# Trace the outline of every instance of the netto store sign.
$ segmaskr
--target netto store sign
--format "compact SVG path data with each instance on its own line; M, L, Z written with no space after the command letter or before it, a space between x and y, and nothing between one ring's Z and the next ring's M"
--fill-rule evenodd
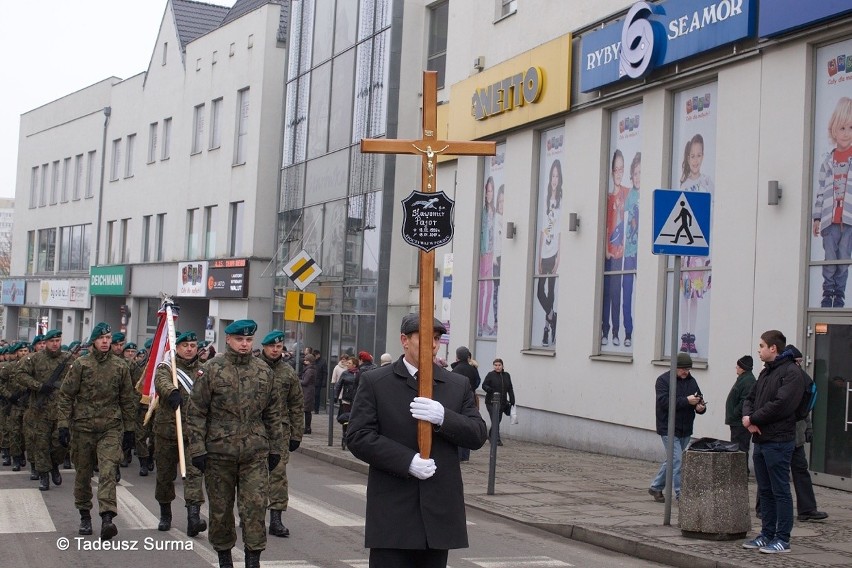
M120 265L116 266L93 266L90 270L90 280L89 291L90 295L109 295L122 296L127 295L129 288L129 274L126 265Z
M505 78L487 87L476 90L473 95L471 112L476 120L484 120L492 116L508 111L526 104L535 103L541 95L543 83L543 77L542 70L537 67L531 67L525 71Z

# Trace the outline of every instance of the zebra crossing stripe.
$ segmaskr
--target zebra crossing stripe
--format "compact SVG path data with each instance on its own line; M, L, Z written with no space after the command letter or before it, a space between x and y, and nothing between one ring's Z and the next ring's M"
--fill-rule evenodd
M575 565L544 556L534 556L530 557L503 557L481 558L465 558L465 560L483 568L559 568L572 567Z
M264 560L261 565L265 568L322 568L315 564L303 561L292 560L286 561L272 561ZM245 561L233 561L234 568L245 568ZM218 560L213 565L218 567Z
M325 502L300 493L296 493L291 490L289 497L289 508L304 514L328 526L337 527L363 527L365 522L364 518Z
M6 489L0 490L0 533L5 534L43 532L55 532L56 528L52 521L41 492L36 488L31 489Z
M332 488L340 490L340 491L364 498L366 497L366 484L340 484L338 485L331 485Z
M157 527L159 519L150 512L146 506L125 487L119 484L116 488L118 520L120 524L119 528L136 529L151 529Z

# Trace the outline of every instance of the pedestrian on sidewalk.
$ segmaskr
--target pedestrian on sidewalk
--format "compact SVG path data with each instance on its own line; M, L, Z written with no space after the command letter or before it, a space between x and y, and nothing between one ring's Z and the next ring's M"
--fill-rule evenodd
M677 370L675 416L674 449L672 461L672 480L675 498L679 499L681 484L680 474L682 455L690 442L696 414L705 414L706 408L702 394L695 378L691 375L692 359L688 353L678 353L676 362ZM656 398L656 428L667 451L668 444L668 427L670 370L657 377L655 386ZM665 502L663 493L666 479L667 461L663 461L648 491L657 502Z
M476 407L470 385L466 379L433 364L433 398L418 397L419 331L419 314L408 314L402 319L400 339L404 354L394 363L363 374L353 404L346 442L353 455L369 464L365 533L365 546L370 549L369 568L447 568L448 550L468 547L463 484L458 455L459 446L477 450L485 443L486 426ZM418 450L418 420L432 422L433 437L430 458L423 459ZM433 358L438 349L440 337L447 331L442 323L433 317L433 335L422 339L431 342Z
M497 431L498 446L503 446L499 430L503 415L509 415L511 407L515 405L515 396L510 374L504 370L504 364L502 358L495 358L493 362L494 369L487 374L483 382L482 387L486 393L485 402L489 415L493 421L494 411L494 405L499 404L500 410L498 414ZM489 439L492 438L493 422L489 431Z
M456 361L451 364L452 371L466 377L470 383L477 409L479 408L479 402L476 394L476 390L482 382L477 368L471 365L470 361L472 357L470 350L465 346L461 346L456 349ZM459 448L460 461L469 461L470 453L470 449L466 448Z
M753 434L755 475L760 496L762 528L759 536L742 544L745 549L758 549L764 553L782 553L790 551L790 535L793 524L793 508L789 480L792 455L795 448L795 412L804 393L804 380L800 369L794 364L792 352L785 350L786 338L779 330L770 330L762 333L759 344L759 356L765 365L754 388L743 405L743 425Z
M314 400L315 389L318 378L316 369L314 364L315 360L313 354L303 354L303 361L304 368L300 379L300 383L303 391L303 395L305 403L304 410L304 434L312 434L311 428L312 410L310 403Z
M756 382L755 378L752 372L753 366L753 358L749 355L745 355L736 362L735 372L737 376L726 400L726 407L725 424L729 426L731 434L731 441L738 443L740 451L745 451L747 475L749 471L748 461L751 439L751 435L742 424L742 405Z

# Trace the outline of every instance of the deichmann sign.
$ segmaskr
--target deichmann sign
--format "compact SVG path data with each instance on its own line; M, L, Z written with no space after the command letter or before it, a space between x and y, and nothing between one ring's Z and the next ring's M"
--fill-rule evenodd
M23 305L25 302L26 282L22 279L13 279L11 280L4 280L2 283L2 293L0 293L0 304L7 305Z
M543 73L539 67L530 67L526 72L513 75L486 87L477 89L472 96L472 105L471 112L476 120L484 120L490 117L518 107L536 102L541 94L543 86Z
M41 281L39 302L39 306L52 307L77 308L88 309L90 305L89 286L87 281L83 279L77 280L45 280Z
M129 289L129 273L126 265L117 265L115 266L93 266L90 270L90 282L89 291L91 295L108 295L121 296L126 295Z
M636 78L646 75L654 69L753 35L755 26L756 0L672 0L658 4L638 2L631 7L624 21L616 21L600 30L584 35L582 39L581 76L581 92L587 92L626 78Z

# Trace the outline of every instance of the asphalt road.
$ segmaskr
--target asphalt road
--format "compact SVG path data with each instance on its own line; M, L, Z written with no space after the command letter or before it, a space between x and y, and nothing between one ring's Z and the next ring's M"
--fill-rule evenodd
M93 514L94 537L80 537L77 533L79 518L73 504L73 471L62 470L64 483L46 492L37 491L37 481L30 481L28 472L12 472L10 467L0 467L0 566L37 568L58 566L87 568L137 566L148 568L190 568L216 566L216 555L205 538L206 532L193 540L185 535L186 517L180 487L173 508L174 518L172 531L164 533L156 530L159 509L154 497L154 476L138 477L138 461L122 470L123 479L118 490L119 514L115 521L120 533L108 545L111 549L106 551L97 537L101 520ZM288 469L290 485L290 506L282 518L292 533L289 538L268 537L267 549L261 556L262 566L294 568L367 568L368 551L363 548L363 531L366 496L366 476L298 454L292 456ZM481 512L468 509L469 548L450 552L449 563L450 568L477 568L645 567L653 564L566 539ZM234 553L234 561L242 561L242 544L239 538Z

